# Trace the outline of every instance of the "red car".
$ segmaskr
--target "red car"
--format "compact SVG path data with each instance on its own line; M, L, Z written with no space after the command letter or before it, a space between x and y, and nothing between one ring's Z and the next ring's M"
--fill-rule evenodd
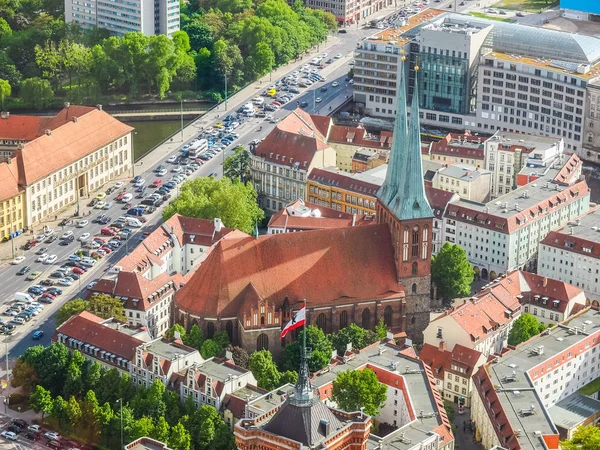
M105 235L112 236L116 234L116 233L113 229L109 228L102 228L101 231L101 235Z
M86 271L85 269L78 267L74 267L72 270L73 273L81 275L85 273Z
M157 179L152 183L151 187L156 188L157 188L162 185L162 181L161 179Z
M277 101L273 101L272 104L272 105L279 106L277 107L281 106L281 103Z
M97 242L101 244L104 244L106 241L107 240L99 237L95 237L94 236L93 241Z
M112 252L112 249L109 247L107 246L105 246L100 249L104 251L108 254Z
M127 193L125 192L123 192L119 194L116 198L117 201L121 201Z
M51 298L49 299L54 300L56 296L51 294L47 292L41 295L42 298Z

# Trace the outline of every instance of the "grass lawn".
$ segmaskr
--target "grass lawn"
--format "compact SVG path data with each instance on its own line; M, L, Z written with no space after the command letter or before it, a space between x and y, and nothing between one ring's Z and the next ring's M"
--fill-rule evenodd
M470 16L471 15L475 17L485 19L498 21L505 22L513 23L514 21L513 19L489 15L484 13L478 12L470 12Z
M578 392L583 395L592 395L597 392L600 391L600 378L598 378L581 388Z
M552 6L558 5L559 2L556 0L501 0L492 6L495 8L498 8L516 10L532 12L539 12L544 9L548 8Z

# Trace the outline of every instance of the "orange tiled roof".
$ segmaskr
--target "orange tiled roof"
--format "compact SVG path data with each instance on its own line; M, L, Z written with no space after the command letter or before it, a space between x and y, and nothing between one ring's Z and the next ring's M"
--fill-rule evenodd
M347 213L330 208L303 201L299 199L288 205L273 215L269 222L268 227L283 228L290 230L314 230L328 228L336 228L353 226L362 225L369 222L365 222L365 215L359 215L353 216L353 214ZM306 217L290 215L286 209L291 206L294 207L302 204L311 209L310 211L319 210L321 217L314 217L312 216Z
M134 357L136 348L144 342L110 327L103 325L103 319L88 312L84 311L72 317L56 329L53 340L57 340L58 332L67 336L95 346L101 349L131 361Z
M105 112L91 107L72 106L64 109L47 124L51 131L47 134L42 134L38 137L25 144L23 148L15 150L15 155L18 163L19 183L23 186L31 185L40 179L80 159L132 131L133 128L121 122Z
M190 280L176 295L176 302L180 310L208 317L229 313L237 314L245 305L249 285L253 288L260 297L278 304L287 296L293 301L306 298L310 305L330 304L351 299L398 298L404 296L402 287L397 281L390 235L387 225L368 226L268 235L255 238L225 238L220 241Z
M0 201L12 198L19 194L23 189L19 187L16 161L12 158L9 163L6 162L0 163Z

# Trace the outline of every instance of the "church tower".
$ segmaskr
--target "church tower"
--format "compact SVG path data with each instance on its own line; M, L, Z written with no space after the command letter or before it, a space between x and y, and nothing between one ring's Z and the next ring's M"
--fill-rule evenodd
M393 139L386 178L378 193L377 212L377 222L389 224L394 252L398 280L404 287L406 298L406 314L404 331L415 342L422 342L423 338L422 332L428 325L431 306L431 291L430 270L431 264L433 213L426 196L422 171L421 152L418 82L415 82L409 117L404 79L404 68L401 68L397 84L396 113ZM419 68L415 67L415 76ZM403 55L402 62L406 59Z

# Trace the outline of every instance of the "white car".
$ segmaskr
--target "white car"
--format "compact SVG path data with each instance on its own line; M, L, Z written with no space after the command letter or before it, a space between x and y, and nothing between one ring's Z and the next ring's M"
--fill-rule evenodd
M56 262L58 258L57 255L51 255L43 262L46 264L52 264Z
M171 171L174 173L180 173L182 170L182 168L178 166L174 167Z
M96 281L93 281L89 283L86 288L89 290L93 289L94 287L97 283Z
M54 230L51 228L49 228L44 231L44 235L47 237L54 233Z
M321 54L322 59L323 58L326 58L328 55L329 54L325 52Z
M59 278L58 284L64 286L70 286L73 284L73 280L70 278L61 278L60 280Z
M335 59L339 59L342 58L343 55L340 53L336 54L334 57Z
M90 238L91 234L89 233L85 233L81 235L78 239L80 241L84 241Z
M11 264L16 265L21 263L25 260L25 256L17 256L11 263Z
M125 183L123 182L118 182L113 186L117 189L121 188L123 187Z
M102 209L106 206L106 202L102 201L100 201L93 207L96 209Z
M80 220L77 225L78 228L83 228L89 224L89 221L87 220Z
M146 180L142 178L140 178L135 184L134 182L134 187L139 187L143 186L146 182Z
M42 263L46 261L46 260L49 256L49 254L45 253L41 255L36 259L36 262L42 262Z
M172 155L174 156L170 156L167 160L168 163L172 163L175 162L176 158L176 156Z
M66 239L73 235L73 231L69 231L71 230L67 231L61 236L61 239Z
M339 84L337 81L332 83L332 87L338 87L339 85Z
M68 257L69 262L70 261L74 262L78 262L82 259L80 257L74 254L73 254Z
M41 428L40 425L30 425L28 428L29 431L38 432L42 429Z
M322 98L321 97L317 97L315 101L317 103L318 103L322 102Z
M37 240L35 241L41 242L47 237L46 235L42 233L42 234L37 235L35 239Z
M16 441L17 439L17 437L16 433L9 431L3 431L0 435L5 438L11 440Z
M54 432L48 432L44 433L44 435L47 439L52 440L58 440L60 439L60 435L58 433Z
M164 169L164 168L157 172L158 177L159 176L163 176L167 174L167 169Z

